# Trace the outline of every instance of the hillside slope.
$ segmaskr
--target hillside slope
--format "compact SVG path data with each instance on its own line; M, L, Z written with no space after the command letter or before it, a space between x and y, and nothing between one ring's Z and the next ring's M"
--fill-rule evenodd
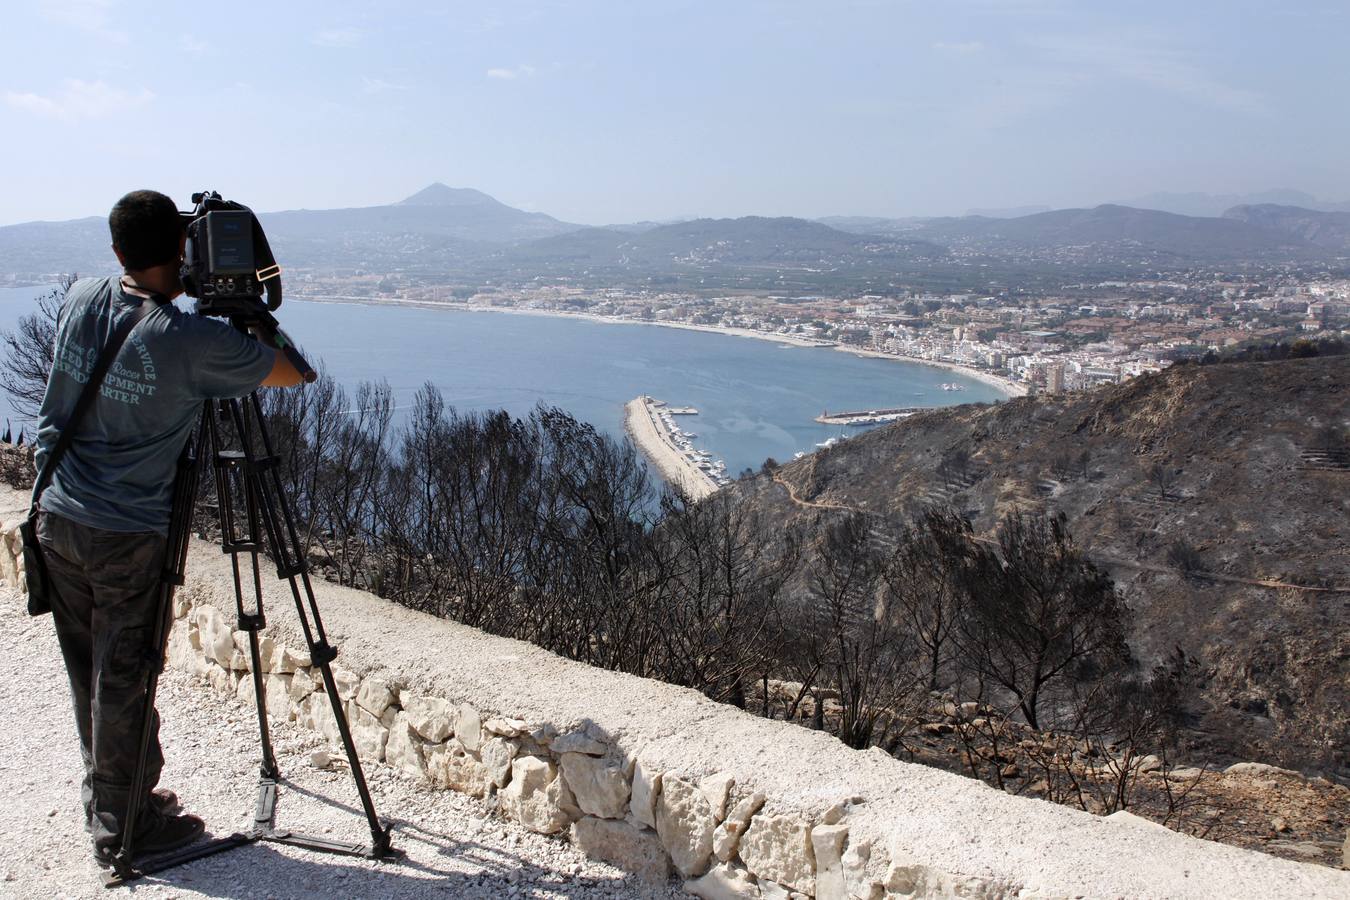
M1176 646L1201 659L1206 676L1198 738L1217 759L1245 757L1350 775L1350 552L1350 466L1329 464L1317 456L1327 424L1350 425L1350 356L1275 362L1180 367L1087 394L1019 399L992 406L963 406L929 412L858 437L733 487L779 519L818 518L840 505L904 518L931 504L962 510L982 532L1013 507L1063 511L1077 540L1111 573L1136 614L1132 645L1145 664L1158 660ZM1185 577L1168 556L1178 541L1193 549L1202 574ZM1277 586L1285 583L1324 588L1319 590Z
M1264 228L1286 232L1314 245L1339 250L1350 250L1350 211L1320 211L1291 206L1263 204L1238 206L1226 211L1223 217Z

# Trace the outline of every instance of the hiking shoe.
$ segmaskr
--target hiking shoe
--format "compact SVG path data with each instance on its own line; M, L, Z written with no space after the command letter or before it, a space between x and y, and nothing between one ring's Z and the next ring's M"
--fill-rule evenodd
M205 832L204 820L188 813L164 817L160 825L144 837L136 842L134 859L163 854L180 849L192 843ZM116 855L119 848L95 848L95 860L101 867L110 868L112 857Z
M151 792L150 804L161 816L175 816L183 811L178 797L174 791L167 789L156 789Z
M183 811L178 797L174 791L167 789L154 789L150 795L148 808L161 817L177 815ZM94 833L91 810L86 805L85 814L85 830Z

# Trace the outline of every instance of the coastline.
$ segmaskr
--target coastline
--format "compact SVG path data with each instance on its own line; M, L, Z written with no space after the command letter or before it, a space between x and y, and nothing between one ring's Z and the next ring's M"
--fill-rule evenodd
M719 488L706 473L689 463L684 456L670 441L664 430L656 423L651 398L643 395L625 405L625 429L636 445L667 482L676 485L693 500L701 500Z
M424 301L389 299L296 297L301 302L334 303L376 306L390 305L463 312L489 312L503 314L577 319L606 325L639 325L695 331L768 341L785 346L812 349L830 349L863 357L910 363L945 369L998 389L1012 398L1026 396L1029 391L1026 386L986 370L951 362L865 350L830 342L823 342L777 333L690 323L646 321L590 314L508 307L451 304L437 301Z
M951 362L890 354L874 351L840 347L840 349L860 357L877 358L903 361L952 371L1001 390L1008 394L1010 398L1027 396L1028 390L1026 386L986 370Z

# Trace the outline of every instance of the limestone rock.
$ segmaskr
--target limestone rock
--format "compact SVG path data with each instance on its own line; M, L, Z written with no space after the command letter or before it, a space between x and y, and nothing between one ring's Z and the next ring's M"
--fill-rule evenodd
M884 893L881 883L886 871L886 855L884 850L874 848L871 842L866 840L850 840L842 860L845 883L850 900L882 900Z
M733 775L723 772L719 772L700 780L700 789L708 801L715 821L720 823L725 817L732 787L736 783Z
M310 672L306 669L295 669L291 677L288 695L291 701L297 704L316 691L315 682Z
M1170 770L1166 773L1166 777L1172 781L1190 781L1197 780L1205 774L1205 770L1197 767L1182 767Z
M243 659L243 670L252 672L252 657L248 631L232 631L232 639L238 652ZM264 673L271 672L271 656L274 650L275 642L272 638L262 635L258 636L260 668Z
M380 717L393 701L393 694L388 683L382 679L369 677L363 679L355 697L356 704L376 717Z
M708 900L758 900L761 896L760 889L743 869L731 867L725 864L718 864L700 878L686 882L684 886L687 893Z
M195 609L197 629L200 639L200 646L205 656L222 666L227 666L236 649L234 645L231 632L219 610L212 606L203 604Z
M803 821L787 816L770 816L758 815L752 819L740 842L739 854L749 870L759 878L771 880L791 889L810 895L815 893L814 854L810 839L810 829Z
M345 710L353 743L361 760L383 761L385 753L385 747L389 733L380 720L354 702L349 702Z
M331 669L336 688L340 698L344 701L354 700L360 685L360 678L355 674L341 667L333 666Z
M603 756L607 750L606 744L580 731L576 731L553 738L549 745L551 750L560 756L570 753L577 753L595 756Z
M207 672L207 680L218 694L227 695L236 694L240 678L240 672L222 668L217 665L211 664Z
M947 896L952 894L941 873L930 868L893 843L891 847L890 859L883 885L888 896L896 894L903 896Z
M581 810L590 815L612 819L623 819L630 793L629 783L622 770L617 764L581 753L564 753L560 759L563 775Z
M479 754L481 762L488 776L496 787L500 788L505 786L510 776L511 764L517 753L517 747L513 744L500 737L494 737L483 744Z
M480 715L472 706L463 702L456 710L454 732L456 739L465 750L472 752L478 751L482 742L482 728Z
M507 738L517 738L526 734L529 730L528 726L523 720L511 718L496 717L489 720L483 724L483 729L491 734Z
M510 782L499 794L499 806L504 816L537 833L550 834L562 831L568 825L568 817L561 807L562 793L565 787L554 765L536 757L519 757L512 762Z
M1240 762L1229 766L1224 770L1224 774L1273 776L1274 775L1284 775L1299 778L1303 777L1298 772L1267 764L1252 762Z
M263 679L263 688L269 713L273 715L283 715L290 705L289 695L291 676L267 674ZM241 701L251 706L255 706L253 677L242 677L239 683L237 695Z
M389 732L385 750L385 760L391 766L415 778L426 778L426 761L423 749L423 742L410 725L406 713L400 712L394 716L392 724L388 726Z
M172 667L185 670L189 669L192 659L197 655L189 640L187 628L175 627L170 633L166 649L166 657L168 662Z
M657 834L649 829L636 827L625 821L587 816L572 824L571 835L573 844L589 857L605 861L648 882L659 884L666 880L670 872L669 860Z
M756 792L741 800L733 806L726 818L714 831L714 852L718 859L725 862L730 860L737 854L740 840L752 817L765 803L765 794Z
M1161 761L1156 755L1149 754L1144 756L1137 761L1137 770L1141 773L1149 773L1157 771L1164 767Z
M274 648L272 661L270 665L271 671L284 674L293 673L300 669L308 669L312 663L308 651L297 651L287 647L278 645Z
M664 775L661 784L661 792L655 804L656 829L676 868L683 877L689 878L702 874L707 868L711 857L714 826L711 809L706 799L696 785L680 777Z
M650 764L644 764L639 757L635 762L632 777L630 808L633 819L648 827L655 828L656 823L654 806L661 789L662 773L651 769Z
M848 836L848 826L833 824L817 826L811 830L810 839L816 865L815 897L819 900L848 900L843 864L844 849Z
M484 766L454 741L438 746L425 754L427 765L427 775L437 787L453 790L478 798L485 798L491 790L492 782Z
M443 699L431 697L409 697L405 695L404 711L408 714L409 725L424 739L434 742L446 741L453 732L450 705Z

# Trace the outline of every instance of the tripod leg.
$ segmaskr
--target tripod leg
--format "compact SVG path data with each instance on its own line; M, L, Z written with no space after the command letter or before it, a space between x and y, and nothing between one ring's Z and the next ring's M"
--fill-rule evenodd
M225 407L238 434L251 521L261 521L279 577L288 581L313 665L319 668L334 719L372 837L368 854L377 858L393 855L389 831L378 818L351 732L343 701L339 694L331 667L336 651L327 640L310 579L305 557L305 547L300 540L277 470L278 461L266 430L260 402L254 393L242 407L238 401L227 401ZM322 840L275 833L270 838L338 852L351 852L349 848ZM256 530L249 550L255 557L259 549ZM261 585L256 583L258 610L261 617ZM254 451L255 436L264 450L260 457Z
M172 622L174 591L182 585L191 532L191 520L200 470L201 449L206 433L205 415L195 440L189 440L180 457L175 481L164 567L161 576L152 644L154 655L148 662L136 766L133 771L121 848L112 858L112 877L119 882L140 876L132 862L135 852L135 836L138 823L142 796L145 792L145 776L152 731L159 676L163 668L167 641Z
M247 475L247 458L242 452L224 448L214 418L208 428L215 454L213 462L223 551L230 555L235 596L238 629L247 634L251 674L260 739L261 759L258 793L255 809L254 834L266 833L272 829L280 772L275 760L267 713L266 692L258 633L265 625L259 557L260 527L256 490ZM251 610L245 610L240 554L248 554L254 599ZM236 492L243 494L246 517L246 533L242 535L237 531ZM232 400L219 404L228 421L233 421Z

